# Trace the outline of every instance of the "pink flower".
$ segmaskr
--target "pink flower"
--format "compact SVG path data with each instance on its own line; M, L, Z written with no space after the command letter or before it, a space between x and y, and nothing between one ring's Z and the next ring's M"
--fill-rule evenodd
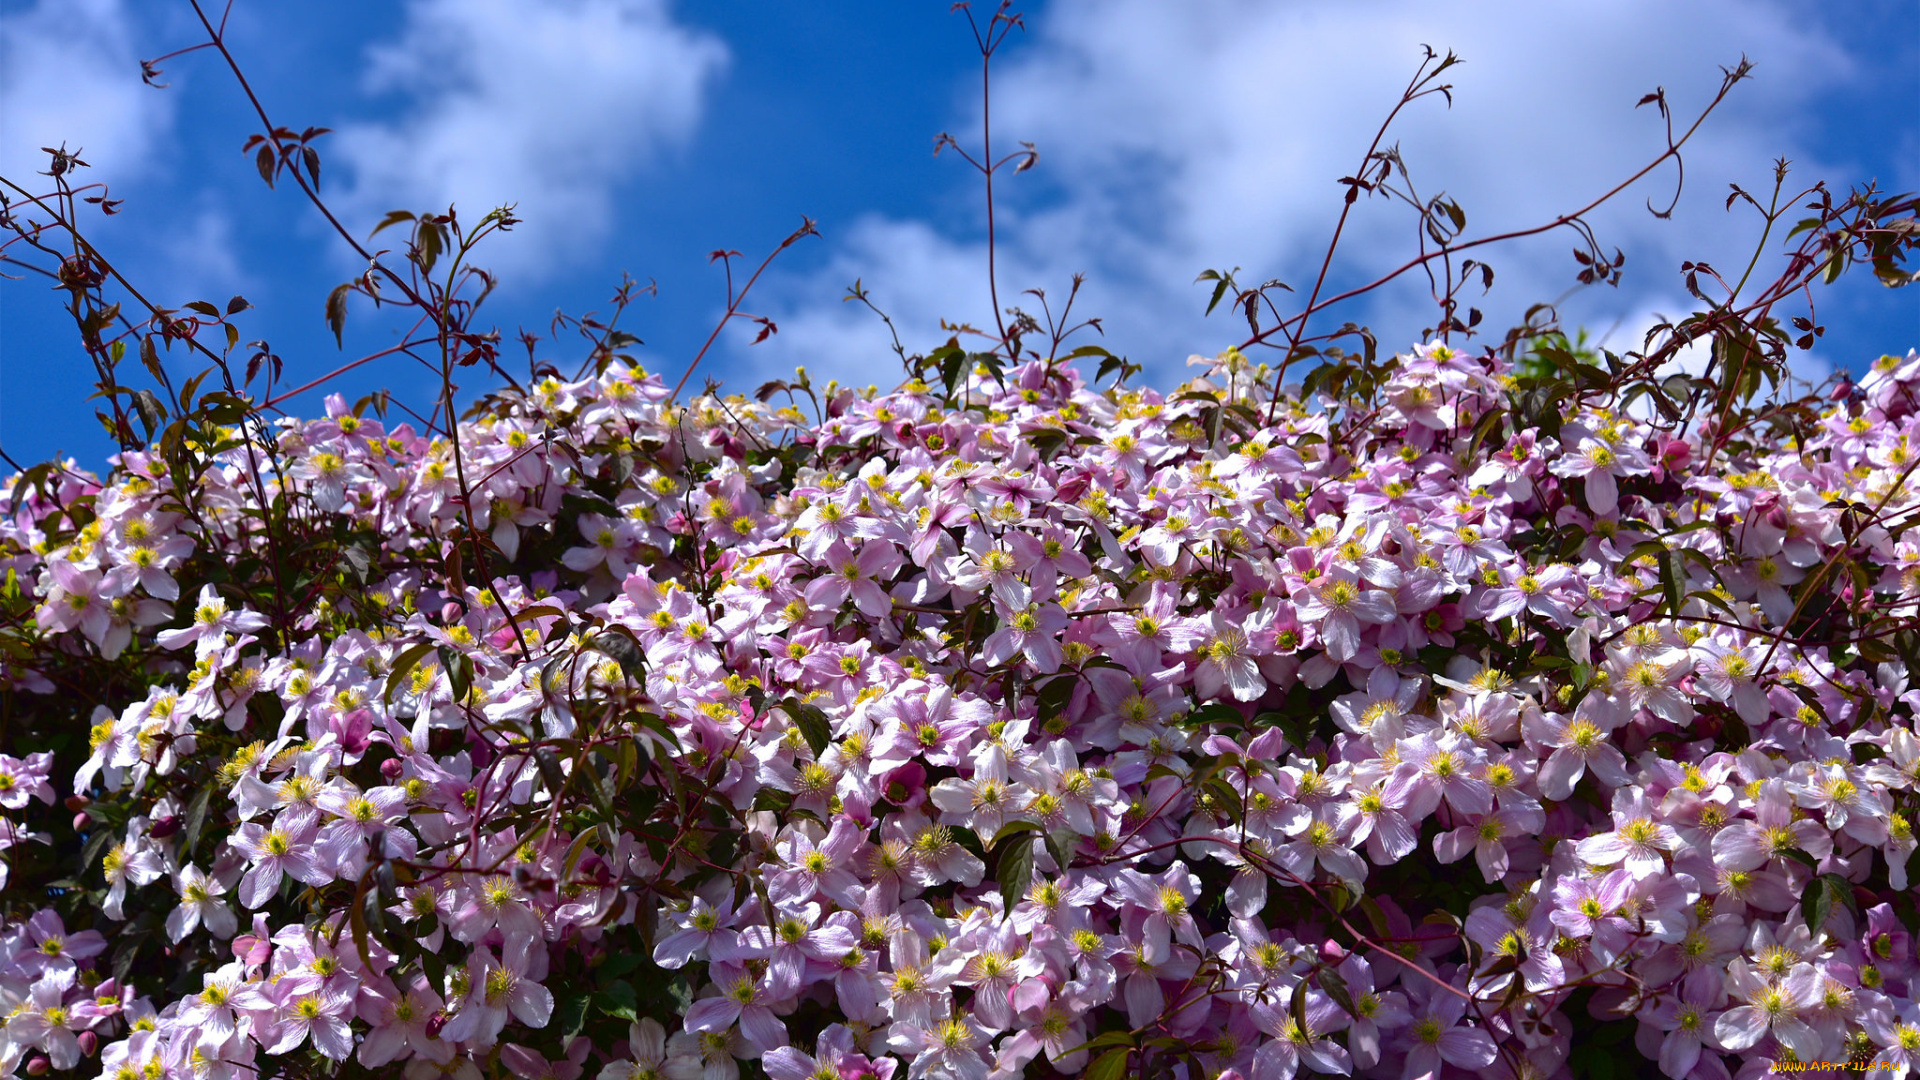
M1727 1050L1737 1053L1748 1050L1769 1034L1803 1061L1819 1060L1824 1038L1797 1014L1812 1009L1820 1000L1821 978L1815 967L1806 963L1796 964L1784 978L1769 978L1748 967L1744 960L1735 957L1726 975L1729 993L1746 1004L1729 1009L1716 1020L1713 1031L1716 1038Z
M981 660L989 666L998 666L1022 655L1041 675L1058 671L1063 658L1059 637L1067 625L1067 616L1058 604L1024 602L1011 605L1000 611L1001 629L988 636L981 648ZM1025 585L1019 587L1019 598L1024 601Z
M1351 571L1340 570L1323 575L1293 597L1299 618L1304 622L1317 623L1320 636L1327 646L1327 653L1333 660L1343 662L1358 653L1361 625L1387 623L1398 616L1391 591L1366 589Z
M1565 800L1570 796L1576 783L1589 769L1605 785L1616 788L1628 783L1625 756L1609 741L1608 734L1624 721L1621 711L1602 695L1590 692L1580 703L1571 717L1550 713L1527 724L1529 738L1554 749L1540 768L1537 778L1541 794L1551 800Z
M804 594L809 606L831 612L837 611L850 595L857 609L869 618L882 619L891 612L892 600L881 583L893 576L902 564L900 553L890 541L870 540L861 545L857 558L843 543L834 543L820 556L828 570L808 584Z
M250 611L231 611L211 583L202 587L191 622L187 627L160 632L155 639L162 648L175 649L193 643L198 658L204 658L226 646L226 635L264 628L269 624L264 616Z
M1555 475L1585 479L1587 504L1596 515L1611 515L1618 507L1618 476L1645 475L1653 469L1651 463L1640 449L1587 435L1579 438L1572 450L1555 460L1550 467Z
M290 1052L311 1037L314 1045L324 1056L336 1061L344 1060L353 1050L353 1041L350 1028L343 1015L351 1004L350 999L324 991L294 995L278 1003L278 1011L270 1034L262 1040L267 1053L276 1055Z
M310 819L288 814L269 828L254 822L243 823L235 833L233 844L254 864L241 880L238 894L242 904L251 909L261 908L278 889L284 875L309 884L324 885L334 877L317 856L314 840L316 830Z
M1772 779L1763 782L1754 804L1755 820L1736 821L1716 833L1712 842L1713 864L1722 870L1740 872L1757 870L1772 860L1785 858L1788 851L1801 851L1817 859L1825 858L1833 849L1831 838L1818 822L1807 818L1795 819L1791 797L1783 780Z
M1434 988L1423 979L1407 983L1417 1002L1412 1009L1413 1021L1398 1040L1406 1047L1407 1057L1404 1076L1410 1079L1439 1077L1444 1063L1476 1071L1491 1065L1498 1055L1496 1044L1484 1030L1460 1025L1467 1004L1460 994Z
M1606 867L1624 862L1626 870L1637 879L1666 872L1665 853L1679 846L1680 838L1672 827L1656 819L1654 809L1648 806L1646 793L1640 789L1614 791L1612 817L1614 829L1608 832L1595 834L1580 841L1577 848L1578 856L1591 866Z
M19 810L25 807L29 800L36 797L50 806L54 801L54 788L49 778L53 761L52 751L29 753L24 759L0 754L0 808Z
M181 868L175 876L175 887L181 902L167 918L166 925L170 940L177 943L203 925L217 938L232 938L238 928L237 917L231 908L219 898L227 892L225 886L196 867L189 865Z
M1198 662L1193 674L1195 694L1203 701L1228 696L1237 701L1254 701L1265 693L1267 685L1258 665L1257 655L1272 648L1273 636L1264 615L1256 615L1252 618L1236 617L1224 611L1216 611L1211 617L1211 629L1198 649Z
M527 977L523 959L515 963L511 950L504 962L495 958L491 949L479 946L468 956L469 994L440 1033L441 1038L454 1042L472 1042L482 1046L490 1045L497 1040L509 1017L536 1028L544 1027L552 1012L554 1001L551 993L539 983Z
M714 964L710 974L721 995L698 1000L689 1008L684 1021L687 1030L694 1032L724 1032L738 1022L751 1057L788 1043L787 1029L768 1006L773 997L770 990L744 968L731 964Z

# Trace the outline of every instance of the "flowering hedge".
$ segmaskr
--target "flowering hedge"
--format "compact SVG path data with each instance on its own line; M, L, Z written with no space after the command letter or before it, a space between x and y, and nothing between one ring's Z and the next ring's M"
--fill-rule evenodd
M1175 393L1093 386L1072 366L943 351L946 384L859 394L800 382L676 407L660 380L605 354L586 377L488 396L448 439L330 398L326 418L269 425L221 395L100 480L69 463L16 476L0 517L5 701L1 1062L130 1080L324 1074L405 1064L405 1076L872 1078L1049 1075L1296 1076L1548 1075L1646 1056L1670 1078L1752 1076L1777 1061L1869 1061L1902 1077L1920 1060L1911 858L1920 780L1913 667L1920 353L1883 358L1843 401L1805 403L1802 426L1676 428L1584 380L1589 359L1547 348L1519 365L1431 343L1365 369L1371 409L1315 391L1275 397L1273 376L1230 349Z

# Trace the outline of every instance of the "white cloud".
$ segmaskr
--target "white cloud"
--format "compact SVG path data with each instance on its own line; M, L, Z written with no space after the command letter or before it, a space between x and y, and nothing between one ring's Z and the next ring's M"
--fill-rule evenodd
M194 213L181 212L157 226L155 238L145 247L149 264L138 277L163 285L165 292L149 298L169 306L177 306L189 300L202 299L222 304L232 295L258 289L261 283L240 264L233 220L222 207L209 203Z
M1625 287L1587 290L1561 309L1567 322L1602 329L1675 293L1682 259L1743 264L1759 231L1754 218L1720 209L1731 180L1764 197L1775 155L1801 159L1795 181L1821 175L1796 148L1819 90L1854 76L1847 53L1802 16L1770 4L1714 0L1678 6L1650 0L1578 5L1507 2L1444 6L1408 0L1369 3L1169 5L1152 0L1060 0L1012 39L994 83L996 151L1032 139L1043 154L1038 169L1000 183L1000 302L1026 304L1018 290L1040 284L1057 300L1076 270L1090 273L1083 311L1104 316L1109 346L1144 362L1164 380L1190 352L1212 352L1245 336L1245 322L1232 314L1202 320L1205 295L1190 283L1202 268L1240 266L1246 282L1278 277L1307 293L1340 207L1338 177L1350 174L1417 63L1423 42L1467 61L1449 72L1454 107L1435 97L1411 105L1392 131L1423 197L1444 189L1466 209L1473 236L1542 223L1593 198L1658 155L1666 137L1656 112L1633 107L1642 94L1664 84L1678 122L1690 121L1720 86L1719 65L1755 60L1755 78L1740 85L1686 148L1687 188L1673 221L1654 220L1644 204L1665 205L1674 190L1671 162L1591 218L1604 245L1627 251ZM839 240L823 272L778 278L767 304L783 331L775 341L736 358L762 375L799 362L864 384L888 367L884 329L863 310L830 302L858 275L919 349L940 339L937 317L987 323L984 243L917 223L868 218ZM1501 328L1573 284L1575 235L1565 232L1488 252L1499 274L1487 324ZM1351 285L1402 263L1416 250L1415 221L1404 206L1363 198L1348 225L1331 283ZM1348 317L1370 317L1389 348L1435 319L1417 272L1363 310L1319 316L1323 330ZM951 130L978 132L977 117L958 116ZM980 192L956 186L956 197L977 205Z
M688 137L700 117L705 90L729 59L721 41L673 22L664 0L412 0L399 38L372 48L366 86L372 92L400 94L406 102L394 120L341 125L333 149L352 177L342 204L361 233L388 209L430 210L453 204L470 223L498 205L516 202L523 225L491 243L480 263L526 277L550 268L568 249L595 243L612 221L612 189L660 151Z
M172 95L143 84L129 14L119 0L44 0L27 10L8 16L0 27L0 174L36 193L51 181L33 175L47 170L50 158L40 148L65 145L93 166L76 174L78 183L105 181L118 184L144 172L158 143L169 134L173 115Z

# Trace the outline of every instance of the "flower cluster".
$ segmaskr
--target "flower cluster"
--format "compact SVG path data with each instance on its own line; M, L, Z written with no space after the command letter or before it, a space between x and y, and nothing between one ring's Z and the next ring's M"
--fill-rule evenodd
M588 376L494 396L451 436L329 402L326 418L269 428L255 418L196 448L123 454L105 482L66 466L9 484L0 548L22 647L0 653L2 690L65 722L72 737L0 766L4 858L33 849L29 799L51 816L58 782L89 860L66 880L96 928L69 934L55 911L9 907L0 938L0 1062L124 1077L229 1080L283 1054L476 1080L485 1066L535 1078L731 1077L745 1059L773 1078L1020 1077L1040 1058L1064 1075L1120 1076L1152 1059L1183 1077L1556 1075L1595 1031L1678 1080L1758 1075L1774 1063L1867 1060L1901 1077L1920 1064L1920 975L1909 874L1920 788L1912 630L1920 598L1919 353L1885 360L1806 428L1765 435L1706 423L1677 429L1603 392L1572 393L1521 423L1519 378L1502 359L1429 343L1384 364L1366 405L1291 392L1231 350L1176 393L1094 388L1073 368L1039 361L865 394L828 387L816 416L737 397L674 405L661 381L609 358Z

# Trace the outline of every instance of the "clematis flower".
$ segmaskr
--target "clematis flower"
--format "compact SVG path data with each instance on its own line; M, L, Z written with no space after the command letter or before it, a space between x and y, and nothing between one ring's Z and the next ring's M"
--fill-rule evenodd
M49 751L32 753L21 759L0 753L0 808L16 811L25 808L31 799L37 798L50 806L54 801L54 790L49 778L53 762L53 753Z
M191 644L195 646L197 658L203 658L225 646L227 636L263 628L268 625L266 618L258 613L245 610L231 611L212 584L202 586L191 622L187 627L160 632L155 639L162 648L175 649Z
M786 1026L777 1019L769 1005L772 996L768 988L744 968L730 964L714 964L712 972L715 984L721 991L719 996L701 999L692 1005L685 1017L686 1029L693 1032L723 1032L738 1022L749 1056L758 1056L766 1051L789 1044Z
M225 886L196 867L188 864L175 873L175 887L181 903L167 917L166 926L170 940L177 943L203 925L216 937L223 939L231 938L237 932L238 924L236 914L220 897L227 893Z
M1612 831L1594 834L1580 841L1576 850L1582 860L1593 866L1606 867L1624 862L1625 867L1636 879L1666 872L1666 861L1663 853L1674 849L1681 843L1678 833L1671 827L1656 819L1656 810L1648 805L1648 798L1644 790L1616 790L1613 797L1612 821L1615 827Z
M1652 465L1643 452L1636 448L1588 436L1580 438L1568 451L1551 463L1550 470L1556 475L1573 478L1584 478L1587 503L1596 515L1612 515L1618 507L1618 478L1622 476L1644 475L1652 470Z
M440 1037L451 1042L473 1042L486 1046L497 1040L509 1017L536 1028L544 1027L552 1013L554 1002L551 992L527 976L523 960L515 962L511 950L504 959L497 959L491 950L483 946L473 950L467 962L469 993L440 1033Z
M1727 987L1735 999L1746 1003L1726 1010L1714 1023L1714 1036L1730 1052L1747 1051L1769 1034L1803 1061L1818 1059L1823 1039L1798 1013L1812 1009L1819 999L1819 975L1811 964L1797 964L1785 978L1768 978L1748 967L1741 958L1733 959L1727 973Z
M1412 1080L1428 1080L1439 1076L1444 1063L1470 1070L1481 1070L1492 1064L1498 1055L1498 1049L1492 1038L1482 1029L1460 1025L1466 1010L1466 1002L1461 995L1441 990L1428 990L1417 997L1410 1010L1413 1020L1400 1037L1407 1054L1404 1075ZM1409 988L1422 985L1409 982Z
M1570 796L1577 781L1590 769L1602 784L1615 789L1628 783L1625 757L1607 736L1625 720L1618 707L1603 696L1590 694L1582 700L1572 716L1547 714L1529 724L1523 721L1531 739L1553 748L1540 769L1537 779L1541 794L1549 799L1564 800Z
M1342 662L1352 658L1358 651L1362 625L1388 623L1398 615L1391 592L1364 588L1356 576L1347 571L1338 571L1322 576L1293 598L1299 618L1304 622L1314 623L1331 659Z
M317 830L310 821L296 818L291 826L279 821L270 828L255 822L244 822L235 833L234 846L248 857L252 865L240 882L239 899L248 909L259 909L270 899L287 876L311 885L323 885L334 879L332 873L323 867L315 849L314 841Z

